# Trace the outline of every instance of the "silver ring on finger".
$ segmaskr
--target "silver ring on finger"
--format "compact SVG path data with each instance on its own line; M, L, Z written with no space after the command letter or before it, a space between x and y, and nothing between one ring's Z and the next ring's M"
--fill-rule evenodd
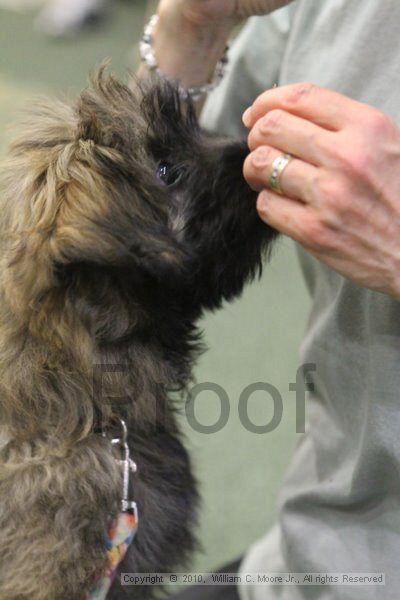
M273 161L272 165L271 174L269 180L269 185L272 190L282 195L283 193L281 186L281 178L284 171L293 158L293 156L287 153L285 153L280 155Z

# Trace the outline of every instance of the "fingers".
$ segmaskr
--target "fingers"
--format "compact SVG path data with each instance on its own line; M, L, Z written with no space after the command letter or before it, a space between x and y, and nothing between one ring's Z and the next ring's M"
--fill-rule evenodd
M287 197L279 195L269 190L264 190L259 194L257 202L257 209L260 217L263 221L283 234L289 236L300 244L309 251L314 253L333 251L336 246L336 241L335 232L331 230L322 223L313 207Z
M338 131L348 124L359 120L360 111L367 109L365 105L335 92L307 83L300 83L274 88L265 92L258 97L250 108L246 110L243 116L243 121L246 127L250 128L264 115L271 110L280 109L308 120L326 129L333 131Z
M260 218L269 225L284 234L289 236L299 243L304 243L306 239L305 231L308 223L312 222L313 216L310 207L296 200L275 193L269 190L264 190L259 194L257 202L257 208Z
M292 154L301 159L317 166L323 164L327 150L334 142L333 137L335 134L326 130L311 122L279 109L276 109L271 111L257 121L251 130L248 139L248 144L251 151L261 145L269 145L282 150L282 152Z
M312 202L313 194L312 196L313 185L317 172L317 168L296 158L294 158L285 168L281 174L280 179L280 184L283 194L292 198L300 199L304 202ZM251 187L257 191L269 187L272 170L274 161L278 156L283 155L281 151L269 146L260 146L246 158L243 169L244 176Z
M235 4L235 10L236 14L242 18L246 18L251 16L268 14L290 3L294 0L237 0Z

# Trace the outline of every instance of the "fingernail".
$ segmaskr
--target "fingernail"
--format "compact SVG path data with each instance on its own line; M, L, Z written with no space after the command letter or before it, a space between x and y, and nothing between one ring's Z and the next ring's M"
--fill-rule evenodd
M242 118L243 124L246 126L244 127L249 127L251 123L252 111L252 107L249 107L243 114Z
M258 196L257 201L257 209L258 211L263 213L267 212L269 198L269 194L267 190L262 190Z
M258 168L262 168L268 165L270 161L270 153L268 149L262 146L253 151L252 155L252 162L254 166Z

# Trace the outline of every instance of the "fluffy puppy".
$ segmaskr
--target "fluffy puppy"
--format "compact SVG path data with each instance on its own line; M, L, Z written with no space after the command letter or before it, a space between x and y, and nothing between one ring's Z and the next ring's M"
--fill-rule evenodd
M242 165L247 152L246 144L217 138L200 130L192 107L182 106L175 88L164 83L131 89L100 70L75 103L48 101L37 105L19 140L14 143L2 171L0 223L1 251L0 290L0 596L4 600L79 600L85 598L104 568L106 530L121 508L121 470L114 457L107 432L120 417L127 422L130 449L138 468L133 488L140 515L139 531L120 569L125 572L167 572L182 564L194 546L193 529L196 519L197 494L188 456L182 443L169 389L185 390L200 343L196 323L205 309L215 309L241 293L244 284L260 271L263 251L268 249L276 233L261 223L255 210L255 195L242 178ZM117 577L108 598L148 598L155 588L121 587Z

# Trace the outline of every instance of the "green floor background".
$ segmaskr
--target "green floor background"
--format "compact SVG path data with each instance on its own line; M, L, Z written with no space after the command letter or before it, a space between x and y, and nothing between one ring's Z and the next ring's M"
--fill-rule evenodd
M195 370L198 382L214 382L224 387L229 396L231 411L228 423L220 432L210 435L198 433L187 427L187 441L191 452L203 499L199 531L202 548L193 559L192 570L207 570L244 552L246 547L262 535L274 521L276 494L296 441L294 417L294 393L289 391L289 382L294 381L298 363L298 347L305 324L309 301L299 270L293 244L288 240L282 240L277 246L273 260L260 281L247 288L242 299L207 317L202 324L209 349ZM29 104L35 94L46 92L74 93L84 85L88 70L107 57L111 58L114 70L122 74L129 65L132 69L137 61L137 43L142 31L147 3L135 0L122 2L115 1L109 17L98 27L71 40L49 41L32 29L32 13L16 13L0 9L0 154L4 152L7 140L12 135L9 125L16 118L21 107ZM239 421L237 405L241 391L250 383L263 381L273 384L281 393L284 403L283 419L279 427L272 433L260 435L248 432ZM196 403L196 416L201 423L213 424L219 417L218 403L212 393L202 393ZM257 392L249 403L249 416L257 424L267 423L271 417L271 402L265 395Z

